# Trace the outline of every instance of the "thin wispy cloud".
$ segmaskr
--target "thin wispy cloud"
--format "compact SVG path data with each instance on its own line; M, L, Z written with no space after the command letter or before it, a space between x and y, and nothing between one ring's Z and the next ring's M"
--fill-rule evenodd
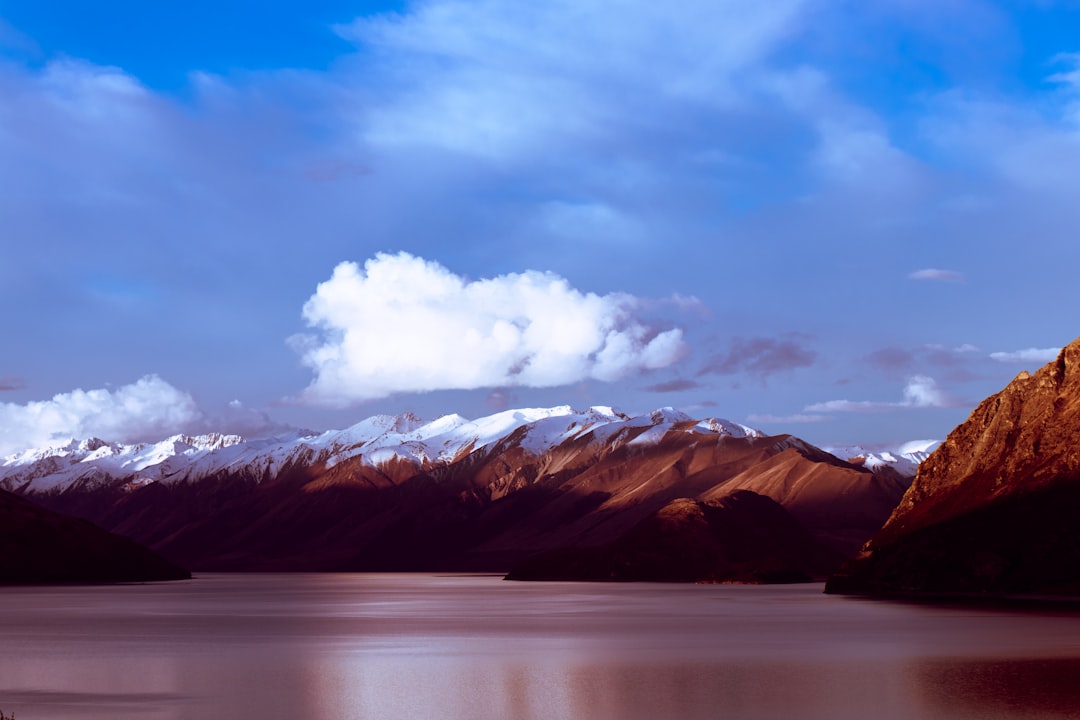
M402 393L452 389L560 386L591 379L609 382L647 370L669 366L686 355L682 329L652 329L635 317L637 298L624 294L599 295L576 290L565 279L549 273L530 271L471 281L440 265L405 253L378 255L361 266L351 262L341 263L304 306L303 315L316 333L294 337L292 343L316 377L299 400L303 402L336 406Z
M916 355L907 349L896 347L886 347L869 353L865 358L868 364L873 368L882 372L907 374L914 366L916 361Z
M809 367L816 361L817 353L802 344L803 337L798 335L777 338L763 337L735 338L731 341L730 348L727 352L716 355L709 359L699 372L699 376L711 374L722 375L731 375L742 373L756 377L763 381L777 373Z
M638 133L660 119L651 108L659 106L731 106L747 94L737 81L743 73L754 70L774 47L793 31L804 2L787 0L764 4L745 0L687 0L676 13L648 2L611 4L559 0L542 3L483 2L477 3L432 2L415 6L409 13L360 19L337 27L339 35L377 53L391 75L384 80L397 90L369 114L366 139L382 147L426 146L505 162L525 158L539 159L583 141L588 149ZM725 41L717 42L717 18L739 32L725 32Z
M957 283L961 283L965 282L965 276L961 273L957 271L933 268L925 268L909 273L907 277L914 280L926 280Z
M1047 80L1062 86L1068 98L1066 107L1070 118L1076 127L1080 128L1080 53L1071 52L1069 53L1060 53L1053 59L1056 64L1066 66L1065 70L1050 75Z
M998 362L1005 363L1030 364L1034 363L1040 365L1053 361L1061 351L1060 347L1054 348L1031 348L1010 352L995 352L990 354L990 358Z
M756 423L778 425L782 426L790 424L813 424L831 421L832 417L822 414L798 413L787 415L759 414L752 414L747 417L747 422L752 423Z
M511 407L512 403L517 402L517 396L512 392L506 389L493 389L487 396L485 400L486 407L496 412L500 412Z
M13 391L26 388L25 381L20 378L9 375L2 375L0 378L0 392Z
M881 375L888 378L910 377L916 375L930 375L942 378L949 383L967 382L978 377L980 372L984 372L985 356L977 347L969 343L954 346L948 346L940 344L925 344L911 349L893 346L882 348L866 355L865 360L869 367Z
M645 389L650 392L663 393L677 392L695 389L702 387L701 383L693 380L685 379L677 379L647 386Z
M809 405L804 408L804 413L873 413L907 409L944 408L956 407L962 403L941 389L933 378L925 375L917 375L909 379L903 391L903 399L895 402L871 401L832 400Z

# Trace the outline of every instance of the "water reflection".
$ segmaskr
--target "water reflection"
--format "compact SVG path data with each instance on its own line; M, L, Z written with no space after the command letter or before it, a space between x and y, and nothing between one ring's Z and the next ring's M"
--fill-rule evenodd
M1016 659L1005 661L976 661L965 659L923 661L914 665L907 673L921 697L928 714L959 719L1028 718L1080 718L1080 658L1055 658L1051 659Z
M472 664L419 667L369 663L330 667L308 677L318 718L513 718L517 719L584 718L603 720L730 718L922 718L931 716L912 712L911 697L902 677L883 664L874 667L787 665L781 663L656 665L651 664L562 666L515 664L482 668Z
M1076 615L875 603L820 595L820 586L764 587L633 585L513 584L490 578L436 578L420 576L213 576L178 584L95 588L7 589L0 598L0 708L25 720L117 718L392 720L396 718L655 720L659 718L821 719L1050 718L1080 717L1080 628Z

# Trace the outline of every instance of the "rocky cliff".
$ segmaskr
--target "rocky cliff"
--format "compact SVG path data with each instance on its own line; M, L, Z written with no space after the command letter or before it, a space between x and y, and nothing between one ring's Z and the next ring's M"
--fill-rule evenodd
M1022 373L1000 392L984 400L921 466L915 479L882 529L828 582L827 592L881 594L1080 595L1080 338L1063 349L1056 360L1032 374Z

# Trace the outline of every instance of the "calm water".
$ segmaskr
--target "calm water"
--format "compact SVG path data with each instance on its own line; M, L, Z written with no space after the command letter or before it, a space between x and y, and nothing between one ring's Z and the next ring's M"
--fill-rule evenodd
M823 596L820 585L763 587L667 585L516 584L494 578L379 575L207 575L184 583L86 588L20 588L0 590L0 709L22 720L146 718L368 720L418 719L495 720L578 718L592 720L735 718L899 720L1080 717L1080 615L1064 612L1026 612L897 604Z

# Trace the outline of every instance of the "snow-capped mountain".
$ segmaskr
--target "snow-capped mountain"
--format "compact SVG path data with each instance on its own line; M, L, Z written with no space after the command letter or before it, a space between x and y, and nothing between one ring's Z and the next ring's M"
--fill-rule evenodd
M600 405L578 412L569 406L509 410L474 420L450 414L426 423L410 413L369 417L345 429L312 434L302 432L270 438L248 439L235 435L174 436L155 443L122 444L94 438L74 441L59 447L26 450L0 459L0 487L30 494L120 484L136 487L153 482L192 482L224 471L261 481L276 477L289 467L322 466L328 469L353 459L374 468L400 460L425 468L453 463L472 452L511 440L526 453L538 456L561 444L579 438L611 446L656 444L674 429L705 435L741 438L762 436L760 431L728 420L709 418L699 421L668 407L634 418Z
M888 468L907 478L914 478L919 466L941 443L937 440L917 440L907 442L895 447L882 447L868 448L857 446L823 447L824 450L837 457L853 464L860 465L874 472L878 472Z
M778 505L783 512L749 513L742 521L772 523L784 513L811 533L836 561L856 551L889 515L910 482L877 453L860 457L861 467L846 463L792 435L767 436L752 428L719 418L696 419L669 407L633 417L599 405L580 411L561 406L509 410L473 420L452 414L426 422L410 414L373 416L342 430L251 439L230 435L176 436L154 443L123 444L92 438L0 458L0 486L58 512L78 516L144 544L176 563L197 570L424 570L479 571L505 570L532 554L562 548L594 547L616 541L641 523L672 506L711 514L737 493L750 504L755 494ZM929 447L906 448L905 457ZM746 535L734 544L759 542Z

